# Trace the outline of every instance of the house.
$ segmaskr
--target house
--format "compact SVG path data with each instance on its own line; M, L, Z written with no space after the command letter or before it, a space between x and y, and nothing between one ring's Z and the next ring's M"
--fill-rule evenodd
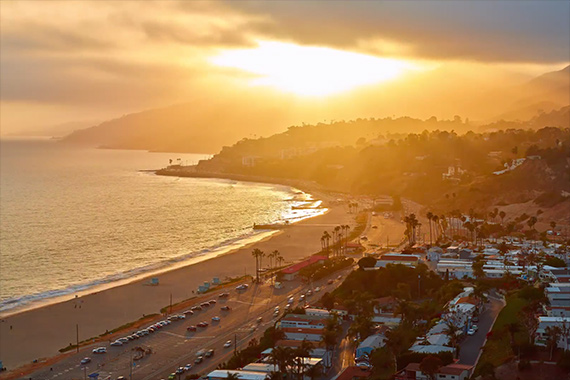
M283 278L288 281L294 280L297 277L300 270L308 266L316 263L323 264L327 260L327 256L314 255L307 259L298 263L292 265L282 270L281 273L283 273Z
M380 256L376 263L375 267L376 269L381 267L383 268L390 264L401 264L407 266L416 267L418 264L420 259L419 256L413 255L393 253L388 253L390 254L385 254Z
M539 316L538 319L538 327L535 334L535 345L541 346L545 346L547 341L548 334L547 333L547 328L556 326L560 327L563 331L570 328L570 317L561 317ZM559 348L567 349L570 343L564 336L560 336L558 343Z
M358 253L364 251L364 247L359 243L355 242L350 242L345 245L346 253Z
M319 315L295 314L288 314L280 320L276 325L277 328L299 328L308 329L323 330L327 322L327 317Z
M295 340L300 341L305 340L315 342L321 341L322 337L322 330L319 330L307 328L281 328L284 334L286 339L291 340Z
M440 380L467 380L470 376L474 366L472 366L455 363L440 367L438 371L435 375L435 379ZM409 363L404 369L395 375L395 380L429 380L430 378L420 370L420 363Z
M385 296L387 297L382 297L377 299L373 302L375 302L374 312L378 314L379 313L384 313L393 312L394 309L398 302L397 299L392 296Z
M439 247L433 247L429 249L427 253L426 258L429 261L437 262L440 260L443 253L443 249Z
M411 353L412 352L430 354L436 354L440 352L450 352L454 353L456 350L452 347L440 345L415 345L410 348Z
M375 334L377 335L372 335L368 337L362 342L360 344L357 348L355 353L355 357L358 358L362 357L365 354L369 355L373 350L384 346L385 338L384 334Z

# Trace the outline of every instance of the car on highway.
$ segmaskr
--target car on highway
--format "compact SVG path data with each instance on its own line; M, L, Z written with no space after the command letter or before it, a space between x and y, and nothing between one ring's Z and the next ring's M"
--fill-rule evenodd
M308 290L306 294L307 297L312 295L314 293L310 290Z
M328 285L329 283L329 285L334 283L334 280L333 279L329 279L327 282Z
M231 309L230 307L226 305L227 306L222 306L220 309L223 311L230 311Z
M202 363L203 359L203 357L202 356L198 356L195 360L194 362L195 364L199 364Z
M258 317L257 319L257 323L261 323L263 320L263 318L262 317Z
M112 342L111 341L110 346L123 346L123 342L119 340L117 340Z
M233 342L230 340L229 340L225 342L224 347L224 348L228 348L231 347Z
M88 357L83 358L80 362L80 364L87 364L91 362L91 359Z
M187 327L187 331L193 332L197 331L197 327L192 325Z
M181 366L182 367L177 368L175 372L177 374L181 374L185 372L185 368Z
M321 288L320 287L316 287L315 290L315 292L320 292L321 290Z
M220 317L218 316L214 316L210 319L214 322L218 322L220 321Z
M185 371L188 371L192 369L192 365L190 364L186 364L188 365L184 366Z
M168 377L168 380L172 380L176 379L176 375L175 373L171 373Z
M214 349L210 349L205 353L205 357L207 357L208 358L213 356L214 354Z

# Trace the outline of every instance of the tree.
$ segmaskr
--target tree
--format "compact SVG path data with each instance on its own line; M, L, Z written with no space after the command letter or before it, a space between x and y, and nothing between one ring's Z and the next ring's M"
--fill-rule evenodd
M436 375L439 369L443 365L442 361L439 357L432 355L427 355L420 363L419 368L429 379L434 380L436 379Z
M434 215L430 210L426 215L427 218L429 222L430 238L430 245L434 244L432 242L432 222Z
M274 347L269 356L271 363L279 368L279 372L283 373L287 373L287 369L293 364L294 354L292 349L288 347Z
M260 283L259 282L259 272L261 264L261 259L264 255L265 256L264 252L256 248L252 252L252 256L255 258L256 262L256 282Z
M394 373L397 372L397 357L402 351L404 349L405 341L404 337L400 330L401 329L394 329L388 330L385 334L386 338L385 345L389 349L393 356L394 369Z
M368 256L361 258L358 262L360 269L371 268L373 268L376 264L377 260L373 257L371 256Z
M451 311L443 315L442 319L445 325L444 331L442 332L448 336L451 347L456 348L456 354L457 356L458 334L460 330L459 325L459 317L457 313L453 311Z
M537 223L538 219L534 216L533 216L528 219L527 224L528 225L530 229L534 230L534 225Z
M320 363L319 364L311 366L310 366L305 370L304 374L310 378L312 380L314 380L322 375L322 367Z
M495 379L495 366L490 362L486 361L481 364L480 367L479 373L485 380L490 379Z
M561 336L562 336L562 331L561 327L557 326L548 326L545 331L547 336L547 346L550 350L550 360L552 360L553 352L554 350L557 346Z
M328 292L327 292L322 296L321 300L320 300L324 308L328 309L329 310L333 309L334 307L335 298Z
M230 373L228 370L226 377L227 380L239 380L239 378L238 374L234 373Z
M501 226L504 222L504 218L506 217L506 215L505 211L501 211L499 212L499 216L501 219Z

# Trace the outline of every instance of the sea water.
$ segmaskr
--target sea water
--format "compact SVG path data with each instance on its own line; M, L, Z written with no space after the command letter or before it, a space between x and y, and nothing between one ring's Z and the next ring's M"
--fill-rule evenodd
M264 232L252 228L254 222L258 224L300 219L316 215L321 210L291 210L299 191L285 186L241 182L219 179L206 179L163 177L143 169L159 169L172 163L193 164L207 155L95 149L67 145L47 140L1 140L0 147L0 311L5 313L47 299L88 289L101 284L109 284L210 254L228 246L234 247L264 236Z

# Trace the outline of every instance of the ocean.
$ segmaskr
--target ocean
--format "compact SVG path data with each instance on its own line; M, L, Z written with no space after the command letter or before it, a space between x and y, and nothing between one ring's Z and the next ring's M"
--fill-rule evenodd
M209 156L195 154L155 153L139 151L94 149L67 145L48 140L12 140L0 140L0 312L5 314L59 297L104 285L111 286L116 283L216 254L268 236L272 232L253 230L253 224L300 220L324 212L320 210L294 210L291 208L311 198L287 186L240 182L220 179L201 179L158 176L147 170L165 167L171 161L192 164Z

